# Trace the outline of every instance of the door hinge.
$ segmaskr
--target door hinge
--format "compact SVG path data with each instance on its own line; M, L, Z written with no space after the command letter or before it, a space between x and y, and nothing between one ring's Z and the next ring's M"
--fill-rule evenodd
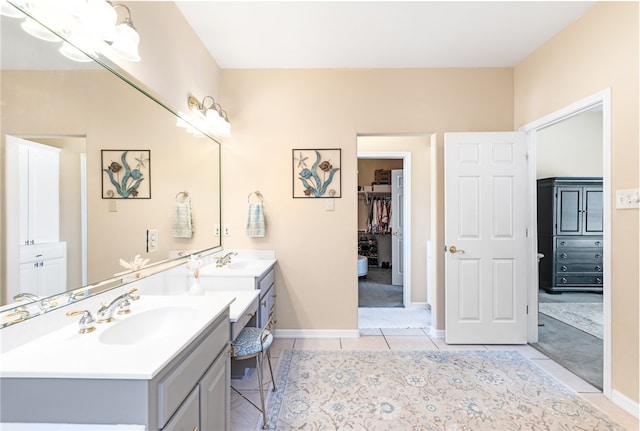
M525 228L525 237L528 238L529 236L529 229L527 228Z
M529 307L527 304L526 309L526 314L529 314Z
M529 158L529 152L526 152L525 154L525 158L528 162Z

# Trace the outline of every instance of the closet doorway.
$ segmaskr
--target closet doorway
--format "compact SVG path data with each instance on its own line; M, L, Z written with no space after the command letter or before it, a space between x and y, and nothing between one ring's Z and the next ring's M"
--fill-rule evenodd
M396 307L405 307L404 283L403 226L404 185L403 176L404 159L400 158L358 158L358 230L357 234L358 252L358 289L359 307L367 308Z

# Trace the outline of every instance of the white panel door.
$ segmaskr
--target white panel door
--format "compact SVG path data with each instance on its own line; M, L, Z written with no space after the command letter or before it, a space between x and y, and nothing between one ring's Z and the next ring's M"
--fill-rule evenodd
M445 133L445 254L446 342L453 344L519 344L527 342L527 244L526 235L528 211L527 165L525 134L516 132L491 132L487 133Z
M403 223L404 215L403 211L404 201L404 178L402 169L392 170L392 205L391 212L392 234L392 285L403 285L404 267L403 244Z

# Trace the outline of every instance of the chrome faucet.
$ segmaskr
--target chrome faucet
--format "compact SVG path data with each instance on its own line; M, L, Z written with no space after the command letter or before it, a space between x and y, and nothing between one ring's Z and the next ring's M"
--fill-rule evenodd
M128 313L131 302L139 299L139 295L133 295L138 290L135 288L115 298L111 303L107 305L103 303L99 310L97 311L96 318L97 323L102 323L114 321L113 314L117 308L121 308L123 313Z
M41 298L38 296L34 294L26 292L22 293L20 293L14 296L13 298L15 301L28 300L31 302L39 301Z
M233 251L231 251L220 257L217 257L216 262L216 267L219 268L231 262L231 256L237 256L238 254L237 252Z
M41 313L42 312L58 305L54 298L47 298L43 299L39 296L32 293L27 292L23 292L16 295L12 298L17 302L27 301L30 304L37 304L38 307Z

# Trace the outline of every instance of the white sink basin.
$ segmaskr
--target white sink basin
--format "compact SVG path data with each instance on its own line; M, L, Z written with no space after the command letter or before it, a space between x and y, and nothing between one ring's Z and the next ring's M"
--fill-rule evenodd
M195 308L187 306L165 306L138 313L124 319L111 323L104 324L109 326L99 335L99 341L104 344L127 345L142 343L148 341L172 336L192 324L196 320L197 312Z
M222 268L226 268L230 270L245 270L252 269L260 265L258 263L254 261L236 261L228 264Z

